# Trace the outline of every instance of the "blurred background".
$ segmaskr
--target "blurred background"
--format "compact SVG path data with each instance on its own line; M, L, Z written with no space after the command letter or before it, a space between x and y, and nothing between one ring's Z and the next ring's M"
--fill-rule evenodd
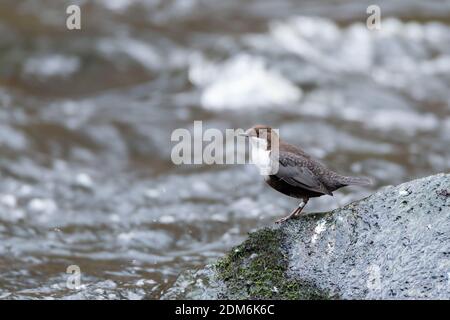
M381 187L448 170L450 166L450 1L375 1L381 7L381 31L366 28L367 8L373 1L347 0L257 0L252 1L224 0L91 0L87 1L0 0L0 274L0 299L51 298L106 299L158 299L168 291L182 271L201 268L244 239L248 231L271 224L296 206L296 199L290 199L266 187L256 169L247 165L204 165L174 166L170 159L172 129L192 127L194 120L203 120L204 128L247 128L259 122L279 128L282 136L291 143L298 144L339 172L373 177L377 184L370 189L350 188L337 192L335 197L325 197L311 201L306 211L329 210L372 193ZM66 7L71 4L81 5L81 31L66 29ZM80 291L66 288L67 266L78 265L82 274Z

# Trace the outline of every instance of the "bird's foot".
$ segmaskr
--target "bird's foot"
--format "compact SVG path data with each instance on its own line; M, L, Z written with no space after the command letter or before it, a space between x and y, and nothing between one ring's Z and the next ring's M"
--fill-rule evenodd
M308 200L303 200L298 207L292 211L289 215L278 220L275 223L279 224L280 223L284 222L293 218L296 218L300 216L304 207L306 204Z
M294 212L290 214L289 215L279 219L274 222L277 224L278 224L282 223L286 221L297 217L297 213L295 212Z
M293 217L287 216L282 218L281 218L275 221L276 224L279 224L284 222L292 218Z
M295 211L294 218L297 218L301 216L302 215L302 211L297 211L296 213Z

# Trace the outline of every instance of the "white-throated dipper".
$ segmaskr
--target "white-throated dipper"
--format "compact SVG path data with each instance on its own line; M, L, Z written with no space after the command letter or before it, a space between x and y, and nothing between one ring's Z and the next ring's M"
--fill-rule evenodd
M371 185L372 181L368 178L364 177L353 177L341 175L328 169L318 161L314 159L300 148L282 141L276 132L271 127L263 125L256 125L246 131L243 135L249 138L254 149L251 154L258 159L252 159L254 163L260 167L269 165L273 170L264 175L264 179L267 184L276 190L291 197L297 198L302 200L296 209L295 209L287 216L276 221L278 223L283 222L292 218L299 216L305 206L310 198L317 197L324 195L333 195L332 192L340 188L351 185L357 185L362 186Z

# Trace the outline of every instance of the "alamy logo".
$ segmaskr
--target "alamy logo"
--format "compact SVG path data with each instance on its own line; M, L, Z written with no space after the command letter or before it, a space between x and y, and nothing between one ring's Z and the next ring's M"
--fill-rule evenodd
M261 175L266 175L277 174L279 165L278 158L278 129L271 129L270 132L264 129L260 129L257 133L253 128L246 131L242 129L226 129L225 132L214 128L209 128L203 131L203 125L202 121L194 121L193 133L185 128L180 128L173 131L171 135L171 141L177 143L172 147L171 156L172 162L177 165L204 164L224 164L228 165L233 164L255 164L259 169ZM250 160L246 156L246 151L251 147ZM250 144L246 143L250 140Z
M69 15L66 20L66 25L67 29L72 30L80 30L81 28L81 10L79 6L77 5L71 5L67 7L66 12Z
M81 288L81 270L79 266L77 265L71 265L67 267L66 272L69 275L66 282L66 285L68 289L73 289L77 290Z
M366 14L370 14L366 21L367 28L370 30L380 30L381 28L381 8L377 5L371 5L367 7Z

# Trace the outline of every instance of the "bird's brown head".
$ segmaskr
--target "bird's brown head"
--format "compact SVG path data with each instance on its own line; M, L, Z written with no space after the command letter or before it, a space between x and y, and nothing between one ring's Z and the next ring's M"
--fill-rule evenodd
M278 145L279 137L276 131L269 126L265 125L256 125L245 131L244 136L251 138L261 139L267 141L267 147L268 149L272 149L272 148L275 144Z

